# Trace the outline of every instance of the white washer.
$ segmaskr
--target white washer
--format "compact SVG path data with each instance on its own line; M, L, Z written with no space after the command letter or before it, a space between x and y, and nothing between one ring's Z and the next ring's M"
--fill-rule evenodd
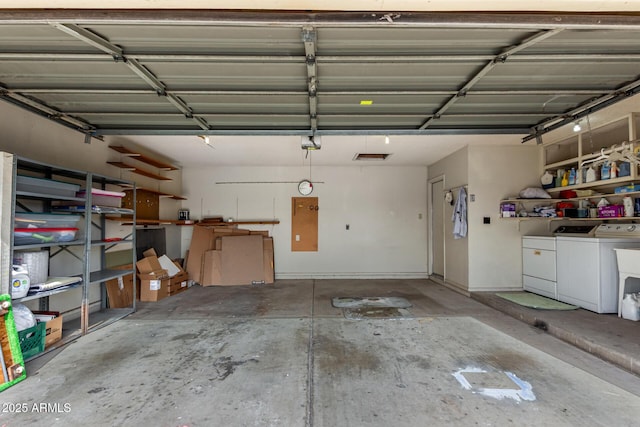
M640 248L640 224L627 224L603 224L597 227L594 237L582 237L557 235L556 240L557 274L557 284L558 300L578 306L599 313L618 313L618 275L615 248Z

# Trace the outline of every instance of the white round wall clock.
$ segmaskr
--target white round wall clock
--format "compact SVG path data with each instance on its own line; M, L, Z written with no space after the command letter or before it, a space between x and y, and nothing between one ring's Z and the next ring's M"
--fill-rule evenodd
M299 182L298 187L298 192L302 195L306 196L312 193L313 189L313 187L312 183L308 180L303 180Z

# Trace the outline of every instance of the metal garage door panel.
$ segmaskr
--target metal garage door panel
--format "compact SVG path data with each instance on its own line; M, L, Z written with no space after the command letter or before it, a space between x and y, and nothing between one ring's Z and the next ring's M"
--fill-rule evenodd
M545 61L534 63L508 62L494 69L473 88L477 90L487 90L504 88L515 89L543 89L550 90L554 89L563 90L579 89L608 90L616 89L620 83L633 81L638 78L639 68L636 62L607 61L603 62L578 62L574 63Z
M134 129L143 126L155 131L170 128L182 130L200 131L201 129L194 121L179 114L130 114L126 115L97 113L77 115L81 119L91 122L105 129L115 128ZM241 129L247 130L256 129L308 129L309 125L308 115L279 115L275 114L253 115L228 114L226 115L200 115L210 124L212 129L220 130Z
M637 40L640 40L640 31L629 30L625 31L617 30L565 30L551 38L540 42L530 47L526 50L526 54L539 54L543 53L568 54L602 53L609 54L636 54L640 53L640 45Z
M529 114L520 116L516 114L515 115L507 114L503 115L497 114L483 115L448 116L444 116L437 121L437 128L460 129L480 129L484 128L521 129L529 127L530 122L536 123L546 118L546 114Z
M122 46L129 55L160 53L185 55L192 54L269 55L304 55L304 48L302 41L301 31L299 27L254 26L198 25L193 26L183 25L136 25L132 26L108 25L90 25L90 29L106 38L112 43Z
M488 95L482 95L477 93L469 93L466 97L460 98L447 110L447 114L470 114L480 112L484 114L505 113L510 113L514 114L523 113L546 113L559 114L571 109L574 105L585 102L594 97L596 92L590 94L580 95L574 95L550 92L546 94L534 95L515 94L513 95L504 94Z
M126 114L106 114L99 113L95 114L88 114L76 115L81 119L92 123L104 129L114 128L123 129L136 129L142 126L153 130L170 129L195 130L200 129L193 120L187 118L183 115L177 114L140 114L136 115Z
M342 128L363 130L378 129L398 129L407 128L416 129L421 125L424 120L424 116L416 115L412 116L404 115L395 116L383 115L372 115L360 116L338 115L334 116L328 115L320 115L318 119L322 129L338 129Z
M318 53L322 55L400 55L404 54L437 55L457 55L461 54L480 55L496 55L505 47L514 45L533 34L534 31L510 29L412 28L407 27L385 28L383 20L379 26L366 28L319 28L317 39Z
M139 113L146 112L175 113L177 109L164 97L160 97L152 90L147 94L102 94L98 97L93 93L35 93L35 96L40 100L55 108L74 114L78 114L84 112L118 112Z
M347 114L382 114L386 113L393 114L429 114L434 112L451 96L456 92L446 95L414 95L384 94L376 93L368 94L364 92L359 95L318 95L318 110L320 113ZM361 101L371 101L372 105L362 105Z
M148 89L148 86L125 65L121 63L93 61L83 61L80 66L78 63L62 61L17 61L5 60L0 62L0 82L10 88L79 88Z
M49 25L43 24L9 24L0 26L0 44L2 52L28 52L33 53L50 52L99 53L96 49L76 39Z
M257 113L281 113L298 114L302 111L308 110L309 104L307 93L287 95L282 95L271 93L261 94L257 92L249 94L189 95L180 95L181 98L192 107L195 112L199 114L206 113L240 113L244 112Z
M202 63L196 64L153 63L148 68L171 89L176 90L186 89L235 90L307 90L306 66L302 64L278 64L268 63L264 64L226 63Z
M298 114L300 115L290 115L270 114L266 112L260 115L238 114L216 115L206 114L201 116L211 125L212 129L222 130L235 129L242 129L246 130L259 129L275 130L280 129L290 130L309 129L309 119L308 115Z
M469 79L481 66L477 64L462 63L454 64L416 64L358 63L356 64L324 64L320 66L318 71L319 79L319 86L323 91L344 90L373 90L377 89L396 90L419 90L423 89L436 90L457 90L460 85L460 81Z

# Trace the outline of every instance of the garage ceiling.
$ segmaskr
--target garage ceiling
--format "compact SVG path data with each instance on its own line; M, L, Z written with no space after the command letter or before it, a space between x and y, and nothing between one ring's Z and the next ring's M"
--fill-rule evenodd
M309 13L205 11L53 11L0 11L0 98L93 136L112 135L210 135L493 134L542 134L639 92L640 88L640 15L549 14Z

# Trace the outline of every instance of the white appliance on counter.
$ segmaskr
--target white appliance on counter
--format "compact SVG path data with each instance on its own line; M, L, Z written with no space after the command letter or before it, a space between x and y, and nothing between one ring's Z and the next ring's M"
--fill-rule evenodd
M617 224L602 224L587 233L556 232L557 292L557 299L598 313L618 313L618 275L615 248L640 248L640 224L626 223Z

